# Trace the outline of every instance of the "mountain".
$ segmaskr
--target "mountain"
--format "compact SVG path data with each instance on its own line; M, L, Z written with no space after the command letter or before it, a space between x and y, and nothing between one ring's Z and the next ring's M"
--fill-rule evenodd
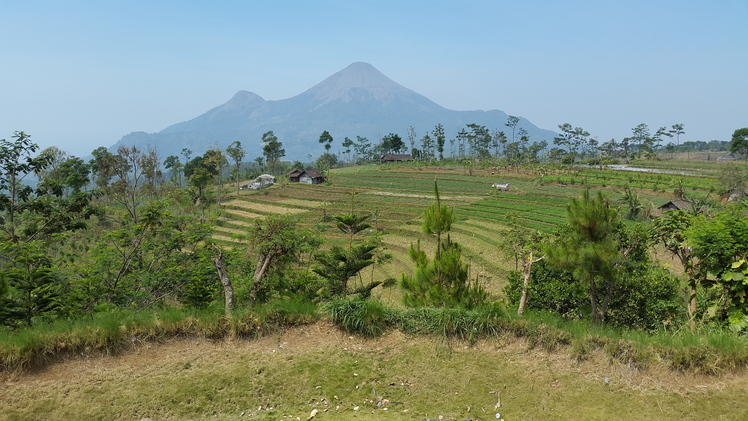
M191 120L172 125L157 133L134 132L123 137L114 147L135 145L140 148L155 147L160 156L178 155L183 148L190 148L195 156L218 144L222 149L238 139L246 151L248 160L262 155L261 139L263 133L272 130L286 150L286 160L308 160L309 155L316 157L325 151L318 140L321 133L327 129L334 138L332 152L339 151L345 136L355 140L357 136L367 137L373 144L389 133L398 133L408 145L407 129L414 126L418 139L430 132L438 123L442 124L449 140L467 124L475 123L491 129L506 130L507 114L499 110L483 111L455 111L444 108L425 97L392 81L368 63L358 62L350 65L299 95L284 100L268 101L253 92L239 91L227 102ZM556 133L538 128L525 119L521 119L517 127L526 129L532 141L546 140L550 144Z

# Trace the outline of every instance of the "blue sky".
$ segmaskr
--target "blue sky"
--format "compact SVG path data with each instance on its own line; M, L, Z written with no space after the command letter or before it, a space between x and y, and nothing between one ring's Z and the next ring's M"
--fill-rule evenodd
M540 127L554 130L563 122L582 127L602 141L629 136L634 126L644 122L653 129L683 122L686 133L680 140L728 140L735 129L748 126L748 0L504 1L277 0L273 1L71 1L0 0L0 138L10 139L14 130L25 130L40 147L57 146L73 155L86 155L99 146L110 146L132 131L155 132L198 115L229 100L239 90L250 90L271 101L295 96L355 61L368 62L394 81L425 96L443 106L454 110L497 109L526 118Z

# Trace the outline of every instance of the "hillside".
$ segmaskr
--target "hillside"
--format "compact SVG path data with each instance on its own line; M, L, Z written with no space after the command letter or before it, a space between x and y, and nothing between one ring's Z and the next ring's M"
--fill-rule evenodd
M743 372L709 376L698 376L654 369L638 372L619 364L611 365L601 356L580 364L566 352L548 352L528 349L526 341L505 337L479 341L472 346L439 338L411 337L393 331L378 339L354 338L321 321L313 325L293 328L252 341L242 340L213 341L192 339L176 339L138 345L133 352L98 358L74 358L46 369L5 380L0 398L0 419L133 419L137 420L194 419L306 420L317 409L315 420L422 420L426 419L475 420L495 419L498 411L504 420L555 419L593 420L608 419L647 420L721 419L739 420L748 418L748 379ZM380 398L390 401L376 409L374 401ZM494 409L499 399L502 407Z
M433 129L438 124L442 124L448 139L452 139L459 130L472 123L483 125L490 129L506 131L507 114L502 111L455 111L444 108L425 97L392 81L369 64L360 62L352 64L295 97L279 100L266 100L252 92L240 91L227 102L185 122L174 124L157 133L134 132L123 137L115 146L135 146L145 149L152 147L157 149L160 156L178 155L183 148L188 148L198 155L217 145L223 149L235 140L241 141L250 158L263 155L260 142L263 133L272 130L285 147L287 160L307 160L309 154L317 156L325 151L318 141L320 134L326 130L335 138L332 152L339 152L344 138L367 137L373 144L389 133L397 133L405 140L410 126L414 127L418 140ZM541 129L522 117L517 127L526 129L532 141L546 140L550 144L556 133Z

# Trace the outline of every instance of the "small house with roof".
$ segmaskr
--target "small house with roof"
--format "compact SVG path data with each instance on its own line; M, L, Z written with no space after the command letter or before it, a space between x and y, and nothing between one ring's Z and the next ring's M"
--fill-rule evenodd
M657 208L657 213L660 214L673 210L678 210L689 211L693 209L692 204L687 201L683 200L674 200L668 202Z
M736 158L732 155L726 154L728 155L723 155L717 158L717 161L720 162L725 162L736 161Z
M409 162L414 160L411 154L384 154L380 159L380 163L388 163Z
M296 182L304 184L318 184L323 183L325 179L321 172L315 169L311 169L305 170L295 168L286 175L288 177L290 182Z

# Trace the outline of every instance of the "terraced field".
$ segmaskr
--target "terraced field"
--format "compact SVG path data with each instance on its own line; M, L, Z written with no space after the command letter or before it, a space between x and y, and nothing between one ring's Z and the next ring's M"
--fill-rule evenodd
M244 191L224 202L214 235L216 241L228 247L242 246L246 229L255 219L271 214L295 215L301 225L318 231L327 239L324 247L347 242L347 237L339 232L329 217L346 212L369 214L372 227L368 234L381 236L384 252L393 255L388 263L374 267L371 273L362 274L363 281L392 278L399 279L403 273L412 273L414 266L408 256L409 245L420 239L423 249L435 248L435 240L421 233L421 214L434 201L434 181L437 180L442 201L454 209L457 219L450 236L462 245L466 261L471 264L471 279L479 279L492 293L499 294L506 281L506 274L516 265L501 248L501 230L506 228L507 217L511 215L532 228L549 233L565 220L565 209L571 198L579 195L583 185L561 185L550 177L529 173L502 172L498 174L478 169L468 176L462 168L388 167L366 166L333 170L330 183L318 185L307 185L286 183L255 192ZM580 178L591 188L604 190L613 202L619 201L625 184L630 180L645 185L646 189L637 190L642 198L657 206L672 199L672 183L683 176L660 175L654 176L594 169L578 169L558 178L561 182L565 177ZM704 192L711 187L711 181L696 177L688 177L689 188ZM493 182L510 182L509 192L495 192L490 187ZM383 291L379 294L394 303L400 297L396 291ZM651 189L652 183L659 185L658 189Z

